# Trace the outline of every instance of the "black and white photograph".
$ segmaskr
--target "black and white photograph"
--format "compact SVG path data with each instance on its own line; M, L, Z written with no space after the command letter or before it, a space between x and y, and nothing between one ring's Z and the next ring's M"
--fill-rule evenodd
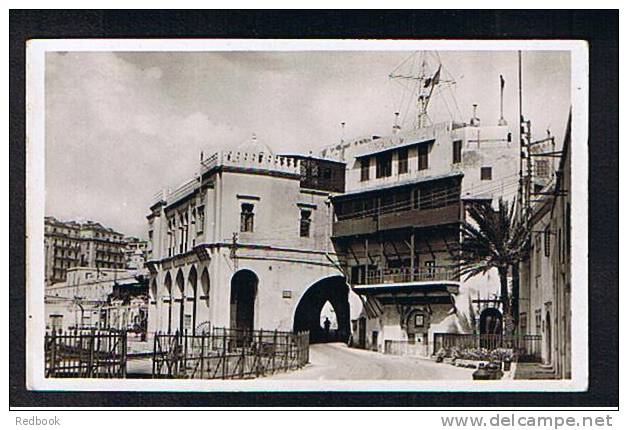
M28 154L27 383L30 389L79 390L239 391L396 390L431 391L584 391L588 385L587 181L588 45L578 41L114 40L32 40L27 48Z

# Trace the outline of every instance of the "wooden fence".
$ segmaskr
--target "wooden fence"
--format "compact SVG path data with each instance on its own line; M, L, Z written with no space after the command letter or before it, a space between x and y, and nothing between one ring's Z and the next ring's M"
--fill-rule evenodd
M519 361L538 361L541 359L542 335L516 335L512 336L493 334L467 334L445 333L434 333L433 353L435 354L442 348L446 349L454 347L461 349L482 349L490 351L500 349L512 349Z
M62 377L81 378L126 378L127 342L127 332L110 329L90 329L51 332L45 333L45 376L58 378Z
M228 379L240 379L257 377L300 368L309 362L309 332L298 333L260 330L248 331L220 328L214 328L211 333L193 335L188 333L163 334L157 333L154 338L152 378Z

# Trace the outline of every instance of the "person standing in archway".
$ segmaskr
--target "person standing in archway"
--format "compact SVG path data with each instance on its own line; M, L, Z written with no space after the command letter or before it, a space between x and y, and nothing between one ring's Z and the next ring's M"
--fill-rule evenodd
M330 337L330 329L331 323L328 317L325 317L324 326L326 338L328 341Z

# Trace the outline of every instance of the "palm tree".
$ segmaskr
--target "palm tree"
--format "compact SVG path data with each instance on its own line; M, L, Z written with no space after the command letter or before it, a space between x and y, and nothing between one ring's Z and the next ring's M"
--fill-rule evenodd
M478 203L467 206L467 211L469 218L462 223L462 242L458 258L459 266L458 272L465 280L478 275L484 274L493 269L497 269L500 280L500 293L505 320L512 316L516 317L518 312L518 279L513 279L513 295L509 297L508 286L508 276L512 270L513 278L518 278L518 265L524 255L528 234L525 224L519 220L513 204L509 206L507 202L500 198L498 204L498 210L493 209L491 203Z

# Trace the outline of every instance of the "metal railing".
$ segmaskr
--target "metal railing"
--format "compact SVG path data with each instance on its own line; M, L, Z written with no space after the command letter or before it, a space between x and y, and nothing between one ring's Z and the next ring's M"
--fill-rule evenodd
M90 328L67 331L52 331L45 334L45 376L53 378L65 377L78 378L126 378L127 350L127 332L110 329L98 329Z
M154 338L153 368L152 372L153 378L225 379L243 379L268 375L273 373L297 369L309 362L309 332L298 333L261 330L256 331L214 328L211 333L194 335L186 333L165 334L157 333Z
M512 350L515 357L520 361L537 361L541 359L542 343L542 335L513 335L491 334L469 334L447 333L434 333L433 353L436 354L440 349L449 350L453 348L458 350L474 352L493 351L504 349Z
M424 270L426 269L395 268L369 270L367 274L366 281L366 285L393 283L441 281L458 281L456 269L450 266L444 267L436 267L432 269Z

